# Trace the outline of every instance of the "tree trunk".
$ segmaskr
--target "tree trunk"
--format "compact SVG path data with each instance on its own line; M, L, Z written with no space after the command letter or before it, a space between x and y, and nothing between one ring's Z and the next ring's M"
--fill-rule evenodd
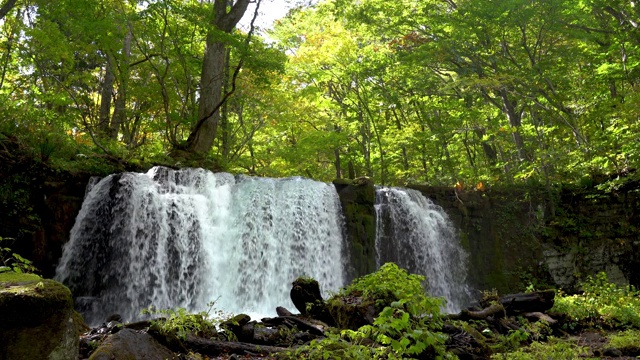
M520 161L525 161L529 159L524 146L524 141L519 131L521 125L522 115L522 111L516 109L516 104L508 98L507 92L504 88L500 91L500 95L503 102L504 110L507 116L510 125L513 129L512 134L513 139L517 149L518 155Z
M113 87L114 87L115 75L113 71L113 66L114 58L108 53L105 68L105 74L101 92L101 101L99 113L99 119L98 128L101 134L104 135L108 133L111 114L110 112L112 99Z
M3 58L2 72L0 75L0 89L3 87L8 68L11 62L11 57L13 50L14 41L16 37L17 32L15 27L11 25L6 41L6 51ZM16 18L21 18L21 11L17 10ZM0 19L5 16L3 14Z
M123 43L122 58L120 62L121 63L120 68L118 88L113 116L109 129L109 137L115 140L117 139L119 130L121 126L124 122L127 116L126 111L127 92L129 76L129 61L131 54L131 50L132 34L128 26Z
M200 97L198 103L198 120L187 141L187 152L200 154L208 152L212 147L217 134L217 130L220 117L219 109L224 81L224 76L226 61L226 51L225 44L219 41L219 37L215 35L213 30L207 36L200 83ZM246 10L250 0L239 0L235 2L227 13L228 0L215 0L213 10L211 25L215 28L230 34Z
M17 0L9 0L3 4L0 8L0 20L2 20L15 5Z
M221 117L220 122L221 132L222 158L225 162L229 162L229 157L231 145L231 131L230 127L229 118L228 103L226 102L222 105L221 112ZM223 91L226 93L229 89L231 79L230 76L230 70L229 66L230 60L230 51L227 48L225 58L225 65L223 84Z

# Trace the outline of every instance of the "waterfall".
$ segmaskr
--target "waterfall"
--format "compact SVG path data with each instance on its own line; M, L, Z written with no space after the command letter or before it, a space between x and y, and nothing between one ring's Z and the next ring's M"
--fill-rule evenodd
M147 173L126 173L111 175L91 184L56 271L56 279L70 287L88 324L97 324L115 312L128 321L141 318L140 311L152 305L159 309L183 307L190 311L203 311L209 301L216 300L216 307L228 313L273 314L276 306L294 307L289 298L290 283L299 276L309 276L318 280L324 291L337 289L343 285L344 259L342 232L343 227L338 196L333 185L301 178L276 179L247 177L196 169L173 170L156 166Z
M448 217L441 207L436 205L416 190L396 188L378 187L376 191L376 260L378 267L387 262L394 262L411 273L423 274L427 280L428 290L431 295L445 298L447 302L443 311L451 313L457 312L470 301L470 293L466 284L466 253L461 247L455 231Z

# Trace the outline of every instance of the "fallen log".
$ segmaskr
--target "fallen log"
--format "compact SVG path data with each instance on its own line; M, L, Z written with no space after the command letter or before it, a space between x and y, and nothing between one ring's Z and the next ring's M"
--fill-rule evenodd
M266 355L291 350L287 348L253 344L240 342L232 342L211 340L190 335L188 335L182 343L185 348L194 352L209 356L218 356L222 354L255 355Z
M267 326L271 326L286 325L289 327L295 326L298 330L303 331L307 331L311 334L320 336L324 336L324 331L318 326L312 323L299 318L294 316L281 316L273 318L264 318L260 321ZM326 324L323 328L327 328Z
M558 321L554 319L550 316L541 312L531 312L529 313L524 313L523 316L529 320L533 320L535 321L542 320L546 321L549 325L554 325L558 323Z
M543 291L539 291L528 293L509 294L500 298L499 302L502 304L509 315L522 313L525 312L543 312L552 308L554 304L555 290L545 290Z
M445 317L453 320L484 320L491 316L496 315L496 317L504 317L505 313L504 307L500 304L493 304L488 307L482 310L477 311L465 309L457 314L450 314Z

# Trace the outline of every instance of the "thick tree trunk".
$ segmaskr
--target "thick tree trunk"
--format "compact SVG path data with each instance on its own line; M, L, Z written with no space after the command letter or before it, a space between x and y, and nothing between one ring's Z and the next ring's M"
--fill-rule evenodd
M222 97L226 59L226 51L225 44L219 41L217 37L212 30L207 37L200 84L200 96L198 106L198 120L187 141L187 151L191 153L207 153L212 147L215 139L220 118L219 108ZM250 0L237 0L227 13L228 0L215 0L211 25L219 30L230 33L241 18L246 10Z

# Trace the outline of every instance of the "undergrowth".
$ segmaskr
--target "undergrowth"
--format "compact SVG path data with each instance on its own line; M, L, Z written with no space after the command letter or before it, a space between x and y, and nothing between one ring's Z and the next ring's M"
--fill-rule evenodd
M602 272L593 277L589 277L582 285L583 293L574 295L566 295L561 292L557 294L552 312L566 314L571 321L567 326L569 327L577 325L609 328L630 327L640 328L640 292L632 286L619 286L608 281L606 273Z
M178 308L177 310L169 309L157 309L150 307L142 311L142 314L160 316L157 320L152 320L152 328L165 336L174 336L181 340L185 340L187 336L191 334L197 336L207 338L214 338L217 334L217 325L231 317L220 310L214 310L215 302L209 302L207 311L195 313L189 313L185 308Z
M444 344L447 336L438 331L442 325L440 310L442 299L426 296L422 286L423 276L410 274L393 263L387 263L376 272L357 279L348 287L342 290L336 297L357 296L367 299L376 299L381 304L386 305L371 325L365 325L355 330L344 330L328 333L325 339L313 341L309 344L278 356L282 359L402 359L415 357L441 359L452 359L456 356L446 352Z

